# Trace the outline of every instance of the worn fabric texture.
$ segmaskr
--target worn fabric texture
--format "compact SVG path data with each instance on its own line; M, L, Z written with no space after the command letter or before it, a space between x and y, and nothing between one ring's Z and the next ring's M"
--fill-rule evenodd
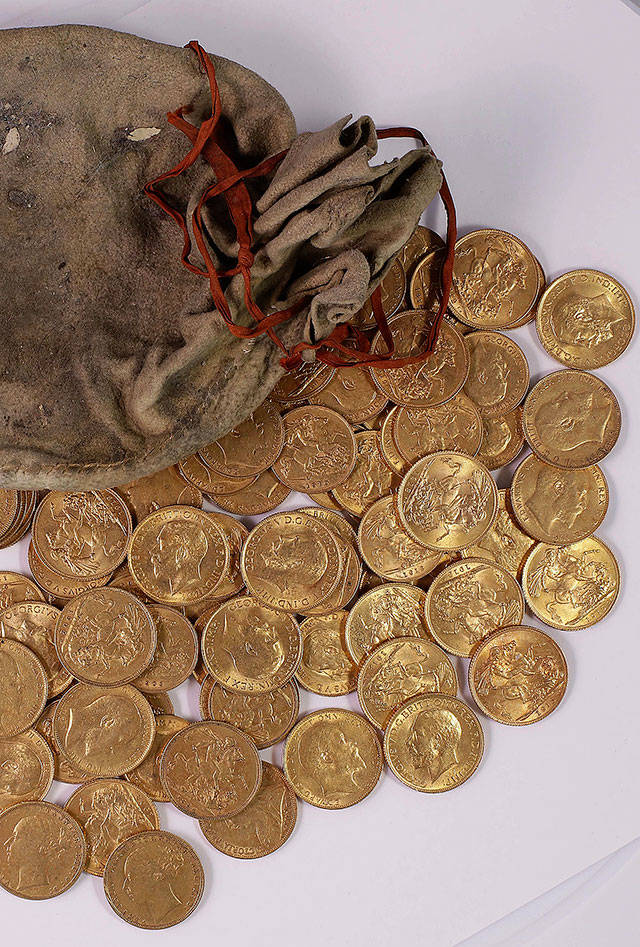
M212 113L209 86L194 52L99 28L61 26L0 31L0 307L0 484L4 487L86 489L118 484L169 465L230 430L264 400L282 373L279 349L265 337L249 341L234 338L214 308L207 281L181 266L182 236L176 224L142 193L143 185L178 163L191 147L184 134L166 123L166 113L186 104L185 118L197 126ZM305 308L277 331L286 344L324 339L336 324L351 319L376 286L441 184L440 165L428 149L419 148L392 162L370 166L378 144L372 120L343 118L323 131L296 136L295 120L282 96L262 78L238 64L212 54L222 101L225 148L240 169L251 167L270 155L291 148L273 175L249 182L256 209L253 279L254 297L266 313L308 297ZM222 268L234 266L238 247L223 198L216 198L205 206L206 235L213 260ZM189 214L214 177L211 168L203 160L163 189L172 205ZM240 275L224 290L236 322L249 325Z

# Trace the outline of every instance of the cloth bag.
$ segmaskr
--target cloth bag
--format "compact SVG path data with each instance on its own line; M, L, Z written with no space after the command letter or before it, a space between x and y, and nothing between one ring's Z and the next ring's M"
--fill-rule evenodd
M93 489L122 483L170 465L234 428L265 399L283 372L281 348L267 335L242 340L231 334L214 303L208 281L182 265L183 237L175 221L144 193L145 185L179 163L190 148L189 140L167 121L167 112L184 107L184 118L197 129L212 113L211 89L201 61L191 48L179 48L96 27L64 26L0 31L0 241L0 486L15 488ZM220 139L238 169L252 168L271 155L289 150L272 171L246 181L254 205L251 280L253 297L264 313L293 308L294 314L276 330L285 346L322 341L336 326L352 318L378 284L441 184L440 164L428 148L418 148L391 162L371 166L378 145L372 119L344 117L325 130L297 135L294 117L281 95L256 73L234 62L212 55L221 102ZM202 228L208 254L217 269L227 271L236 265L240 245L222 194L202 205ZM201 196L217 180L210 164L200 159L178 177L162 181L163 200L188 220ZM224 280L224 296L235 324L251 326L241 273ZM204 259L194 244L187 259L200 268Z

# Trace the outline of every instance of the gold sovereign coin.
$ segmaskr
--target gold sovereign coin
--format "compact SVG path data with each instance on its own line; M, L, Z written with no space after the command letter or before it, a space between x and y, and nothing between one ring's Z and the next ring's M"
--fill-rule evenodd
M394 712L409 699L419 694L440 693L456 697L458 684L454 667L447 655L438 645L420 638L408 637L391 639L382 643L366 658L359 672L357 686L358 696L363 712L379 729L384 730Z
M34 652L20 642L3 636L0 640L0 738L13 737L30 728L37 720L45 706L48 694L47 674L43 665Z
M423 590L409 584L391 583L377 586L367 592L358 599L350 611L345 630L345 636L347 647L356 665L360 665L366 656L385 640L402 637L432 638L426 623L424 611L426 594Z
M193 454L178 464L179 473L187 482L207 495L217 494L224 495L240 491L255 482L257 475L239 478L233 477L226 477L209 468L198 454ZM196 502L195 506L201 506Z
M77 881L85 864L87 849L83 832L76 820L63 809L51 803L42 801L26 801L12 806L0 814L0 885L13 894L26 899L39 900L55 897L67 890Z
M306 616L321 615L326 615L343 609L351 602L358 590L361 578L362 566L355 545L351 542L347 542L334 531L334 537L339 550L341 562L341 569L338 582L332 593L318 606L301 610L301 614Z
M111 578L110 573L97 579L86 581L71 579L59 576L47 567L37 555L32 541L29 545L28 552L28 559L29 567L38 586L54 600L64 603L70 599L92 588L104 587Z
M388 321L400 308L405 295L406 287L406 279L404 270L399 261L395 260L388 269L387 273L380 283L382 308ZM360 328L371 328L377 325L370 298L353 319L353 323Z
M297 512L284 512L264 518L251 532L242 550L241 567L246 586L250 593L271 608L295 612L300 612L320 604L331 594L338 582L341 569L339 551L332 531L316 518Z
M476 328L499 329L508 327L518 322L530 312L538 296L540 276L536 259L524 244L514 236L501 230L488 229L471 232L456 242L453 279L449 307L456 317L465 323Z
M518 455L524 446L525 440L522 425L522 410L519 406L509 412L492 418L483 417L482 422L482 442L476 457L491 471L496 470L512 462Z
M153 800L159 802L169 802L170 800L161 783L159 770L162 754L170 739L181 730L189 726L189 721L172 713L155 714L156 728L151 750L142 762L132 770L126 774L126 780L141 789Z
M343 509L357 516L362 516L368 507L377 500L396 489L400 481L399 476L391 470L385 461L379 447L378 434L374 431L363 431L355 435L357 454L356 463L353 471L346 481L332 491L333 495Z
M35 729L30 729L14 737L8 738L0 738L0 811L20 802L43 799L50 789L54 775L54 761L53 754L44 738Z
M142 674L133 681L136 687L145 693L160 693L171 690L186 681L192 673L198 660L199 648L198 637L192 625L184 615L169 606L149 604L148 608L157 631L157 643L152 662Z
M469 688L476 703L483 712L500 723L517 726L532 724L546 717L558 706L565 694L567 686L567 664L562 651L551 637L536 628L518 625L499 629L483 641L475 652L469 667Z
M242 596L222 604L208 621L201 640L202 655L208 673L228 690L240 693L264 693L283 686L295 673L301 658L301 631L293 616L266 606L251 596Z
M264 857L276 851L287 841L294 829L297 816L297 806L296 795L286 782L281 770L276 766L263 761L261 784L257 794L244 810L232 818L200 820L200 826L207 841L219 851L230 856L244 859Z
M380 429L378 443L383 459L393 473L401 477L407 472L411 465L403 458L398 449L396 441L394 437L393 430L397 414L400 410L400 406L395 406L388 412Z
M348 612L340 611L326 615L309 617L300 626L302 638L302 659L296 673L299 684L307 690L323 696L338 696L348 694L355 690L357 669L346 646L345 631Z
M89 775L115 777L129 772L141 763L151 749L155 732L155 717L147 701L137 689L130 685L108 688L79 683L71 688L59 699L53 719L53 736L58 750L75 766Z
M178 505L186 505L194 507L202 507L202 495L201 490L189 483L185 482L174 467L170 467L115 488L127 505L135 521L139 522L151 513L162 507Z
M282 419L279 412L273 404L265 402L254 411L245 421L216 441L199 450L200 456L208 467L225 477L245 477L258 475L273 464L281 452L284 440L284 431Z
M297 723L287 738L284 751L284 770L287 781L299 798L317 807L327 809L342 809L352 806L364 799L376 787L382 772L382 751L377 734L371 723L362 716L352 711L332 708L309 713Z
M54 762L54 780L62 782L76 784L84 783L92 778L92 774L88 774L76 767L58 750L53 734L53 719L59 701L55 700L47 705L34 725L34 729L43 737L52 753Z
M342 508L330 493L326 492L322 493L312 493L308 494L311 500L312 500L324 509L338 512L342 512Z
M238 515L253 516L269 512L282 504L290 494L290 488L284 485L275 475L271 469L260 474L251 484L231 494L221 494L213 492L209 495L212 502L229 513L234 513Z
M209 514L225 534L230 548L230 560L228 569L221 580L216 590L216 598L222 599L238 593L245 587L240 568L240 557L242 546L248 535L249 531L241 522L224 513L213 512ZM197 602L196 608L202 607Z
M44 595L36 583L27 577L15 572L9 571L0 571L0 612L17 603L27 601L33 602L39 600L44 601Z
M206 717L218 721L236 725L251 738L259 749L264 749L283 740L297 720L299 709L299 696L297 687L294 681L290 681L282 687L264 694L239 694L226 690L209 676L203 684L203 696L205 692L205 685L207 680L212 683L206 689Z
M529 535L542 542L561 545L579 541L591 535L601 524L607 511L609 496L607 482L602 471L597 465L576 469L558 468L545 463L532 454L520 464L514 475L510 491L510 496L516 518L521 526Z
M299 367L283 375L271 393L271 397L274 402L287 406L299 404L314 396L329 384L334 375L336 369L317 361L303 361Z
M613 607L618 596L620 587L620 573L615 557L609 548L594 536L562 547L541 543L534 547L526 562L523 573L523 588L528 605L535 615L548 625L563 630L580 630L590 627L605 617Z
M464 393L459 393L446 403L428 408L400 407L394 417L393 424L393 435L399 454L411 465L429 453L450 450L461 452L472 456L477 454L483 439L483 421L474 403Z
M373 381L395 404L419 407L431 407L448 401L463 387L469 372L469 354L465 340L449 322L443 322L433 352L424 361L398 368L371 369ZM419 355L425 348L434 313L426 310L412 310L403 312L390 321L389 326L393 339L395 357ZM371 343L373 354L386 351L386 345L382 336L379 332Z
M338 413L329 408L313 405L295 408L284 416L284 446L277 460L273 465L273 470L278 478L288 487L303 493L327 491L344 482L352 472L356 461L356 442L349 423Z
M444 249L445 243L439 234L424 226L418 224L412 235L399 252L396 258L401 265L406 275L410 276L416 264L426 256L430 256Z
M213 719L225 719L223 718L217 718L209 712L209 700L211 692L216 683L210 675L205 673L200 684L199 701L200 716L202 720ZM203 661L198 663L202 663L204 669ZM235 722L231 720L227 722Z
M425 610L428 626L435 640L449 652L464 657L470 657L479 642L501 626L520 624L524 613L524 600L521 588L513 575L494 563L469 558L450 564L434 579L427 593Z
M535 544L535 540L521 530L516 522L507 490L499 490L498 511L495 522L479 543L467 547L460 552L464 558L472 557L483 559L495 563L510 572L516 579L520 580L526 559Z
M175 806L187 814L199 819L233 817L243 810L258 792L261 779L261 762L255 745L250 738L235 726L215 721L203 721L192 724L175 734L167 744L160 760L160 777L163 788Z
M55 627L55 643L58 656L68 673L84 683L102 686L117 686L131 682L150 666L156 647L156 626L149 610L136 596L120 589L110 587L88 591L73 599L59 615Z
M129 550L129 565L131 573L143 592L162 604L175 605L187 605L212 596L229 567L230 549L225 534L210 515L202 510L184 506L164 507L145 518L134 531Z
M496 484L488 471L480 462L461 453L449 451L432 454L415 463L402 480L398 495L399 518L407 531L418 543L441 552L453 552L480 541L492 526L496 517L498 496Z
M320 520L332 529L333 533L346 542L355 546L357 543L357 536L356 532L350 524L343 513L325 508L316 506L301 507L298 512L304 513Z
M409 298L413 309L432 309L437 307L442 294L441 278L443 265L445 257L445 252L443 248L437 248L426 254L414 267L409 286Z
M57 575L69 579L87 581L109 575L125 559L131 531L132 521L128 508L120 496L112 490L95 490L81 493L65 493L53 490L47 493L37 510L33 523L33 542L35 551L44 564Z
M464 392L474 403L483 417L499 417L519 406L527 392L529 384L529 369L527 360L521 348L510 338L502 333L490 331L478 331L469 334L465 338L470 354L470 365L469 374L464 387Z
M204 889L204 873L201 863L191 846L180 837L165 831L139 832L121 842L109 857L104 870L104 890L109 904L119 916L133 926L153 930L169 928L185 920L197 907Z
M632 302L626 290L613 277L596 270L582 269L565 273L548 286L539 303L536 322L538 335L543 346L553 358L571 368L594 370L612 362L625 350L631 340L635 326L635 316Z
M614 446L620 433L621 421L620 407L611 389L599 378L586 372L574 370L562 370L543 377L529 393L524 406L523 425L525 436L533 451L543 460L555 466L570 468L586 467L601 461Z
M482 757L484 746L483 732L476 715L460 700L455 697L439 694L430 694L412 698L399 708L391 718L386 729L384 739L384 753L389 767L400 780L414 790L433 793L448 791L461 785L476 771Z
M389 496L379 500L366 511L361 521L358 533L358 542L363 560L369 568L388 581L401 582L410 582L415 581L429 574L442 560L442 554L428 549L415 541L404 529L398 515L393 497Z
M54 636L56 622L60 614L58 609L42 601L26 601L16 603L0 613L0 636L19 641L28 647L39 658L46 672L48 685L48 697L52 698L63 692L72 683L73 677L61 664L56 651Z
M319 393L310 399L312 404L320 405L335 410L351 424L358 424L376 417L387 404L387 397L374 385L369 368L350 367L338 369L328 385Z
M102 877L109 855L123 840L141 832L159 829L158 813L153 803L142 790L119 779L96 779L85 784L72 793L64 807L76 820L83 830L87 843L88 854L85 870L90 874Z
M163 714L174 714L174 709L172 701L168 694L164 692L160 693L146 693L145 696L156 716Z

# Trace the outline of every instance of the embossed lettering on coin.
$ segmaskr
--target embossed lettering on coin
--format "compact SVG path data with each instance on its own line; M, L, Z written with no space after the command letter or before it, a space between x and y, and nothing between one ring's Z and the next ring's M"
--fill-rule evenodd
M309 617L300 626L303 648L301 661L296 673L297 680L305 689L324 696L335 696L347 694L355 690L357 669L346 646L345 631L348 612L338 611L326 615Z
M32 728L12 738L0 738L0 811L19 802L43 799L50 787L54 776L54 762L53 755L45 739Z
M157 643L152 662L142 674L134 680L135 686L146 693L160 693L173 689L185 681L194 670L198 657L198 637L193 627L186 617L172 607L161 605L149 605L148 608L157 631Z
M529 370L526 358L522 350L511 338L498 332L480 331L468 334L465 338L470 354L470 371L463 390L474 403L483 417L496 417L502 415L518 406L523 400L529 386Z
M0 613L0 635L21 642L33 651L44 667L47 677L49 698L56 696L64 691L72 682L72 676L62 665L57 654L54 639L55 625L60 613L58 609L42 601L24 601L16 603Z

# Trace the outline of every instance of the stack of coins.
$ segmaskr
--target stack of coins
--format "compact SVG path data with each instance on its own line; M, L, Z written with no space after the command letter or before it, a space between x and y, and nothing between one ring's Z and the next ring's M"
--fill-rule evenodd
M240 859L266 856L285 844L296 824L297 799L328 810L359 804L377 786L385 766L411 789L433 794L460 787L480 766L485 738L478 714L459 696L459 676L466 673L473 702L484 717L511 726L533 725L557 709L567 690L567 662L554 636L523 622L526 609L552 629L584 630L604 617L615 604L620 582L615 556L595 534L606 514L609 492L600 463L617 442L621 412L611 389L589 370L608 364L624 350L634 330L634 314L628 295L614 279L591 269L565 274L545 288L542 267L520 239L501 231L487 229L463 236L457 246L451 309L430 359L399 369L333 368L311 362L283 377L269 400L233 431L173 468L112 490L45 494L37 508L28 556L33 578L0 572L0 884L17 895L38 899L63 893L85 871L103 877L107 902L127 922L150 929L175 925L195 910L205 879L197 853L179 837L161 829L157 803L169 803L199 822L204 838L219 851ZM439 302L443 241L419 226L383 280L382 300L398 355L419 353ZM566 367L531 385L525 352L505 331L535 319L543 347ZM27 495L3 491L1 529L15 540L30 515ZM175 713L170 691L196 679L202 720L193 722ZM377 352L385 346L368 303L356 319ZM514 471L510 489L499 489L491 473L514 461L527 444L531 449ZM43 800L54 780L78 785L62 808ZM300 689L332 700L328 707L299 717ZM283 741L282 768L262 760L260 752ZM280 509L292 491L308 495L293 509ZM362 713L335 702L356 693ZM252 524L237 519L267 515Z
M30 530L37 503L37 493L29 490L18 490L0 489L0 548L6 548L20 541Z

